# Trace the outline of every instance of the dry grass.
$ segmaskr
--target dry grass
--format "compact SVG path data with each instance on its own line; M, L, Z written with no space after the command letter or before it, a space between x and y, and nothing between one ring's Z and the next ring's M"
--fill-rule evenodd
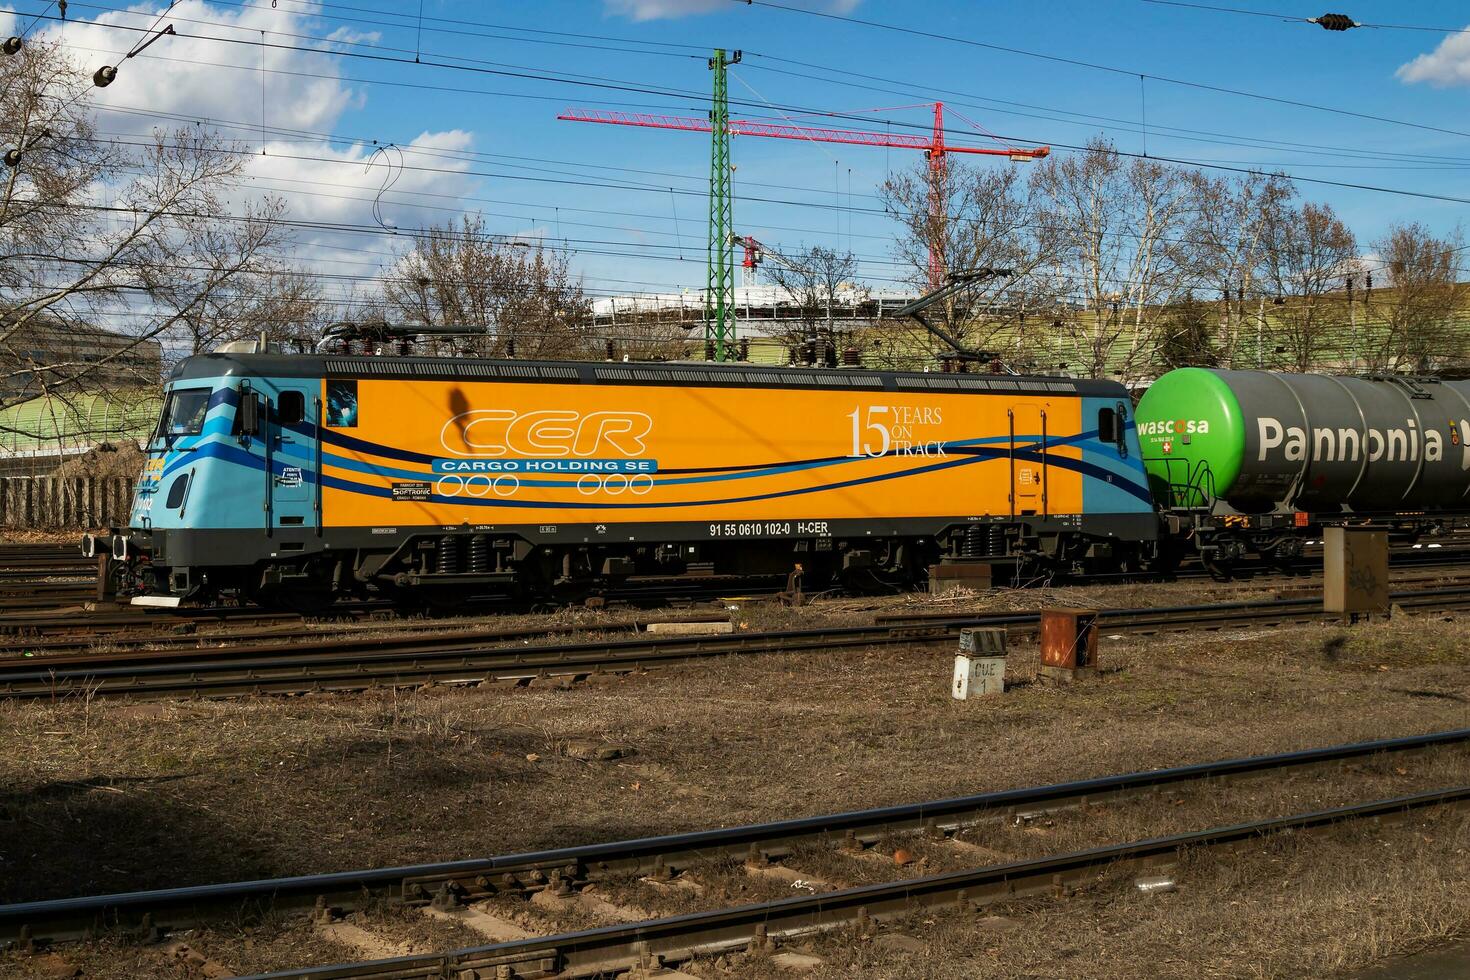
M957 703L948 697L950 650L912 648L741 658L578 687L443 689L357 696L135 706L75 698L52 704L0 704L0 901L488 855L919 800L1154 767L1455 727L1466 724L1470 625L1417 618L1353 630L1308 626L1230 634L1103 640L1103 676L1067 690L1037 684L1035 648L1014 649L1008 672L1014 688L1003 698ZM1018 957L1038 976L1124 976L1086 972L1065 949L1088 949L1104 926L1157 957L1175 916L1203 931L1202 976L1291 976L1296 964L1366 963L1380 953L1464 929L1463 910L1442 914L1383 883L1386 939L1370 941L1356 920L1327 925L1333 903L1367 901L1351 890L1395 869L1324 843L1307 845L1355 867L1337 892L1329 875L1300 897L1314 917L1282 924L1282 965L1251 974L1260 949L1230 951L1228 916L1212 924L1211 905L1261 899L1231 889L1229 867L1202 875L1178 896L1143 903L1125 889L1038 910L1035 949L1005 934L1006 955L987 958L983 938L954 927L972 972L847 972L864 976L975 975ZM1097 835L1137 835L1126 808L1109 809L1094 822L1058 818L1036 847L1051 850ZM254 968L286 962L297 947L257 925L239 954ZM565 751L574 741L614 742L633 753L613 761L586 761ZM1439 852L1408 834L1391 854L1415 869ZM132 954L85 947L86 962L127 964ZM1448 883L1467 866L1464 857L1438 872ZM997 849L1030 854L1013 841L983 840ZM1304 855L1291 874L1308 877L1315 860ZM1286 813L1311 795L1276 800ZM1296 877L1274 887L1295 896ZM1371 777L1392 787L1391 769Z

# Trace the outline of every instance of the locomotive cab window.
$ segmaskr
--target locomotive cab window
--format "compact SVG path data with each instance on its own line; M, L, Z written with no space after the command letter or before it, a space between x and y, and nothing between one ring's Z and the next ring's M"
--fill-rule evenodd
M1115 443L1119 441L1119 423L1117 414L1113 408L1103 407L1098 410L1098 438L1100 442L1109 443Z
M180 436L201 434L212 390L205 388L192 389L177 389L169 393L160 421L160 425L156 437L165 439Z
M277 418L280 425L287 426L301 423L305 416L305 394L299 391L282 391L278 398L277 405Z

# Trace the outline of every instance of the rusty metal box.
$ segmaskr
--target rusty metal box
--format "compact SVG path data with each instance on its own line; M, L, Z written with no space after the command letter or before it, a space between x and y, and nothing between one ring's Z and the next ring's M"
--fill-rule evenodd
M1097 622L1098 614L1096 610L1073 608L1044 609L1041 614L1041 664L1045 667L1072 671L1096 667L1097 651Z
M1390 604L1389 583L1389 546L1387 529L1372 527L1329 527L1324 530L1324 611L1345 614L1365 614L1387 613Z

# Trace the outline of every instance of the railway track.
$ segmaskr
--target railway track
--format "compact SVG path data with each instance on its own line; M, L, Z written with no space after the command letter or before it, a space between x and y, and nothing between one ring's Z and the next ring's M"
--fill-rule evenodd
M350 631L335 630L323 623L309 628L266 628L203 634L192 632L109 637L106 653L88 653L92 642L85 637L67 636L38 638L14 644L23 651L22 661L36 654L46 654L46 667L105 662L112 665L149 662L181 650L192 656L233 656L246 652L253 657L283 650L302 650L326 643L348 649L375 650L423 636L428 643L451 642L458 635L460 642L495 643L529 641L567 633L631 633L644 628L653 620L635 617L591 623L547 622L537 625L507 627L493 626L493 620L388 620L380 624L392 634L354 637L355 627ZM657 623L701 623L727 620L726 614L710 612L660 616ZM19 659L12 654L0 657L0 670Z
M0 639L0 644L27 650L88 650L101 634L108 634L110 646L134 646L146 643L177 646L242 638L312 638L334 625L380 620L396 628L421 621L442 626L463 618L494 614L482 609L466 609L465 614L424 621L403 617L383 603L343 603L316 617L244 607L183 608L172 610L146 610L125 608L70 608L60 612L57 607L82 605L93 599L96 591L92 585L46 582L12 587L0 582ZM647 591L625 602L636 608L678 607L681 599L711 598ZM1461 577L1413 576L1395 580L1395 585L1458 584ZM1283 579L1283 592L1305 597L1313 593L1311 584L1300 579ZM228 626L230 634L214 633L194 635L196 630ZM739 598L770 598L767 593L759 592ZM1265 588L1265 582L1251 582L1246 588ZM1470 585L1470 570L1462 581Z
M744 862L761 868L819 846L857 854L910 834L942 842L987 822L1029 820L1054 812L1155 797L1197 786L1214 788L1246 779L1280 779L1314 769L1364 764L1370 760L1461 748L1470 743L1470 728L1416 736L1243 758L770 823L461 861L0 905L0 943L32 948L104 934L133 934L151 938L231 917L243 908L278 913L311 912L320 920L338 918L369 907L433 908L444 913L496 898L528 899L540 892L559 897L619 878L644 875L663 882L700 867ZM1088 850L744 906L395 960L292 971L279 976L321 977L580 976L618 972L659 957L674 961L850 923L898 916L941 902L968 908L1031 894L1052 893L1061 885L1090 879L1101 869L1164 863L1186 848L1246 845L1270 833L1308 830L1470 801L1470 785Z
M52 595L19 595L12 602L0 586L0 635L49 637L221 624L247 628L304 623L325 623L382 618L403 622L407 619L389 603L381 601L339 602L313 615L248 607L219 606L154 609L119 607L76 608L95 598L95 586L58 587ZM674 607L721 598L723 592L741 591L743 597L769 598L776 594L777 588L752 588L749 582L744 590L736 590L734 584L697 583L692 587L676 588L667 584L643 585L599 597L601 607L610 604L635 608ZM511 611L504 601L489 600L468 605L459 612L470 615L483 615Z
M182 624L226 623L245 628L312 621L357 620L378 616L398 616L386 602L342 602L312 616L250 607L223 606L167 609L144 609L96 604L95 563L79 560L65 548L59 554L39 553L11 560L21 564L9 567L0 551L0 635L45 635L139 630ZM780 589L778 584L726 576L707 580L639 580L595 600L644 608L715 600L737 591L744 597L772 598ZM1446 577L1470 577L1470 561L1464 548L1448 547L1444 549L1398 550L1391 556L1394 571L1443 569ZM1279 582L1284 591L1305 595L1321 575L1306 564L1298 571L1261 570L1241 575L1232 585L1243 590L1263 589ZM1080 585L1158 581L1145 575L1102 573L1069 583ZM1179 572L1179 579L1188 581L1207 576L1201 568ZM498 602L478 604L477 612L494 612ZM1434 577L1431 570L1417 581L1428 581ZM1415 578L1411 575L1401 578L1405 584Z
M81 555L77 547L45 544L0 544L0 580L29 576L38 577L48 575L81 575L96 574L96 562Z
M998 903L1028 897L1053 896L1071 886L1085 885L1103 871L1148 870L1172 863L1183 851L1223 850L1248 847L1269 836L1286 833L1301 835L1353 822L1393 820L1424 809L1470 803L1470 785L1130 842L1046 857L727 908L432 953L256 974L244 980L370 980L437 980L444 977L601 977L643 969L650 972L697 957L753 949L771 949L783 941L846 927L870 935L882 923L904 919L930 909L946 908L973 911Z
M1142 633L1205 630L1257 625L1263 626L1328 621L1339 618L1321 611L1320 595L1227 603L1148 608L1098 610L1098 626L1106 631ZM882 613L874 615L876 625L893 627L923 627L1002 626L1024 635L1034 634L1040 616L1035 612L1006 613L978 616L960 611ZM1392 602L1406 611L1449 611L1470 608L1470 586L1450 586L1442 588L1390 592Z
M270 611L257 608L222 606L196 609L148 610L126 608L25 611L0 615L0 633L15 636L48 636L196 626L216 624L234 627L256 627L274 624L299 624L305 622L357 621L392 614L391 605L379 603L341 603L319 617L305 617L298 613Z
M1034 635L1039 629L1039 612L984 614L955 612L884 615L874 625L693 636L655 636L548 644L498 646L490 639L466 631L406 637L341 637L284 644L241 645L207 650L137 652L5 661L0 667L0 697L35 700L77 695L153 699L311 693L444 684L525 683L540 679L576 681L598 673L625 673L736 654L825 652L869 647L953 642L963 627L1004 628L1018 636ZM1317 622L1329 619L1310 598L1142 609L1108 609L1099 613L1099 627L1107 632L1149 633ZM1470 588L1453 588L1393 593L1393 599L1404 611L1470 609Z

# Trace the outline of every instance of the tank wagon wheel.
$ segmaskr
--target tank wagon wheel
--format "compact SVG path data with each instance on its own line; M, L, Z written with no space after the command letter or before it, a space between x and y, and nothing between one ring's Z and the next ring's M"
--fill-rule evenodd
M1304 543L1303 538L1296 536L1287 536L1281 538L1272 544L1269 550L1269 560L1274 567L1285 574L1294 575L1311 575L1310 565L1302 562L1303 549Z

